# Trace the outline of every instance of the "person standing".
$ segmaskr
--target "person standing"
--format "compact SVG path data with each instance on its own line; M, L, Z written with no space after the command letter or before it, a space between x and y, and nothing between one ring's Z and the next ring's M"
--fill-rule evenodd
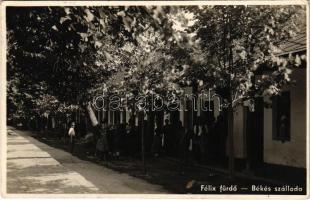
M171 125L169 119L165 119L165 124L163 128L163 140L164 140L163 144L163 148L166 155L171 156L172 152L171 150L172 148L173 138L171 130Z
M152 146L152 153L154 157L158 157L160 154L162 150L162 129L160 127L156 127L154 136Z
M99 160L104 159L102 160L107 161L107 158L109 150L109 145L107 139L107 132L108 124L106 119L102 121L104 122L103 123L100 128L98 125L97 129L98 127L97 131L99 136L97 141L96 142L96 152L95 154L96 156Z
M180 166L179 167L179 172L183 174L184 169L189 165L190 158L193 148L193 137L194 133L193 129L189 129L188 131L182 131L182 135L179 141L179 158L181 162Z
M203 123L203 121L202 117L198 117L197 122L197 124L193 127L195 128L194 141L194 150L195 156L198 162L202 163L205 161L206 153L206 142L208 142L208 140L206 139L208 135L208 130L207 126Z
M72 121L71 126L69 129L68 133L70 140L70 152L73 154L75 142L76 133L75 132L75 122L73 122Z

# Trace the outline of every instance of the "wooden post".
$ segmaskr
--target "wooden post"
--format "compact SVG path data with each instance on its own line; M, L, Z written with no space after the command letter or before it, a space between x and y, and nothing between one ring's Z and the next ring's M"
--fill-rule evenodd
M231 79L233 73L233 57L232 46L229 46L229 73L229 94L228 99L229 97L228 118L228 129L229 153L229 174L230 178L233 178L234 174L234 135L233 131L234 125L233 105L232 94L232 86ZM229 25L229 33L231 39L231 35L230 31L231 27Z

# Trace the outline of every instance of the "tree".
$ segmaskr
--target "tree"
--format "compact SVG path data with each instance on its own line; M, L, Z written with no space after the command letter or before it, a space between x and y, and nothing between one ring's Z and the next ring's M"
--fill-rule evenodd
M229 164L230 175L233 176L233 160L234 156L233 139L233 110L236 106L245 101L262 95L266 96L270 96L278 94L282 86L289 83L290 65L299 65L292 59L288 60L277 58L275 54L277 49L282 42L293 35L301 27L298 23L300 17L305 11L305 7L295 6L207 6L190 8L189 10L195 14L197 22L193 28L187 31L197 34L196 37L200 44L200 48L196 49L195 54L201 55L201 59L194 60L194 65L191 66L183 77L184 80L194 79L199 82L204 89L214 88L222 97L226 103L228 118ZM256 82L252 81L256 72L263 67L268 67L273 73Z
M161 22L164 17L164 12L169 8L161 9L154 7L137 7L133 6L131 7L25 7L21 8L17 7L7 7L7 23L9 43L8 44L8 80L15 80L9 86L8 90L19 88L18 94L28 91L34 101L37 97L35 93L40 92L39 87L35 87L35 91L30 89L34 85L43 83L46 88L41 92L55 97L60 103L80 105L90 100L91 91L98 85L104 83L111 74L115 73L118 69L123 67L122 54L118 49L128 42L136 44L136 36L148 26L159 27L165 27L165 24Z

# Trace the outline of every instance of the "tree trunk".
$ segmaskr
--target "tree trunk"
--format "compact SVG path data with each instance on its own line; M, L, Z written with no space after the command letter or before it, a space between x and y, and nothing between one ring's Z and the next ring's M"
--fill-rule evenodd
M142 159L143 169L143 173L146 173L146 169L145 156L144 139L144 114L142 110L139 114L140 121L141 123L140 122L141 126L141 153Z
M233 108L231 104L230 104L227 111L228 117L228 153L229 161L228 165L229 169L229 175L231 179L234 175L234 146L233 129L234 119L233 112Z
M229 94L228 98L229 98L228 117L228 137L229 145L228 143L229 155L229 175L231 179L234 175L234 135L233 131L234 125L233 104L232 89L232 74L234 73L233 64L233 54L232 47L231 42L232 44L231 35L231 27L229 23L229 27L229 45L230 43L229 50Z
M146 144L147 148L147 152L152 152L152 146L154 142L154 130L155 132L154 128L155 118L155 113L152 111L151 110L148 114L148 120L147 118L148 123L146 132L148 139L148 140Z
M91 122L93 127L97 126L99 123L93 110L91 107L90 103L87 107L87 109L90 119Z

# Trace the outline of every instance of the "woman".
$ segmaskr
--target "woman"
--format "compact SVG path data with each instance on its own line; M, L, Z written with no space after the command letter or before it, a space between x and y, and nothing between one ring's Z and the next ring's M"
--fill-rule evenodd
M155 132L152 145L152 153L154 157L159 157L160 152L161 154L162 140L162 129L159 127L158 126L155 130Z
M194 144L194 146L195 152L194 150L195 156L197 161L202 163L205 161L206 153L205 145L207 141L206 136L207 138L208 133L208 129L206 125L205 126L201 117L199 117L195 126Z
M71 122L71 127L69 129L68 134L70 138L70 151L73 155L74 146L75 142L75 137L76 135L74 127L75 129L75 122Z
M179 157L181 162L179 170L180 173L183 173L184 168L188 165L190 157L190 155L193 149L193 136L194 132L193 129L189 129L187 132L183 131L182 133L183 133L180 139L179 144Z

